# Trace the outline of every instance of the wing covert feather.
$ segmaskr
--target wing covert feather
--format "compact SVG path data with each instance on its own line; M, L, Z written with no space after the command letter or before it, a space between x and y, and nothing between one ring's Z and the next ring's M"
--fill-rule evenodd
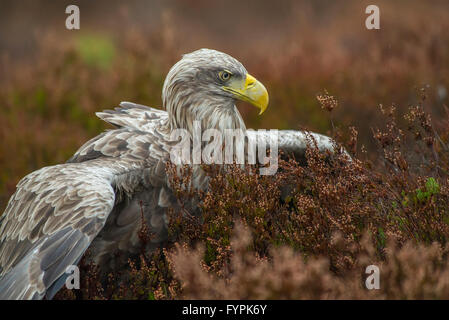
M112 173L90 166L75 164L65 164L43 168L28 175L19 182L16 193L12 196L3 217L2 223L0 227L0 299L23 299L42 298L46 292L59 278L64 277L66 268L70 265L77 263L93 239L104 225L107 217L114 205L115 195L111 182Z

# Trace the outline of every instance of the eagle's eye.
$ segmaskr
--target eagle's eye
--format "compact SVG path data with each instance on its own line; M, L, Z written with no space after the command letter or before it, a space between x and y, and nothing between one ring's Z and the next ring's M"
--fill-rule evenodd
M228 81L231 78L232 74L228 71L224 70L219 72L219 76L220 80L224 81Z

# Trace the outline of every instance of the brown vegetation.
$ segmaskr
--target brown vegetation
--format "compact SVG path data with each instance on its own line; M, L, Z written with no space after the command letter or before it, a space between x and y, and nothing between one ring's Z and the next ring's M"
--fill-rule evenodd
M449 167L446 138L441 138L433 128L428 114L419 105L411 108L406 117L409 122L408 129L402 130L397 126L394 115L394 108L383 111L387 128L374 130L374 135L379 145L379 162L384 164L375 166L371 161L354 158L350 163L343 153L331 156L321 153L311 145L307 153L307 167L302 167L292 159L280 162L280 170L275 176L261 176L251 168L232 167L224 174L215 167L205 167L211 178L210 190L198 193L185 189L189 178L189 169L180 178L172 173L172 182L181 203L198 195L202 214L199 218L185 212L170 212L170 239L164 248L154 253L143 253L139 261L131 261L125 277L111 274L112 282L94 296L90 291L82 298L207 299L354 299L378 298L397 299L448 299L449 295L447 244L449 235ZM381 289L370 291L365 288L365 268L372 264L379 266L381 274ZM356 142L355 131L349 142ZM98 284L97 278L93 276L91 281ZM412 144L417 150L407 149Z

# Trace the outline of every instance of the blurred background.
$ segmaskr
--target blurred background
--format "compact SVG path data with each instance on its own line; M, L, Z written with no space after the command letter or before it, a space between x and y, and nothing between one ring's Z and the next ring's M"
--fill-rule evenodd
M230 54L242 62L252 74L264 83L270 93L270 106L261 118L252 107L242 104L239 108L249 128L308 129L329 135L333 124L345 135L352 125L359 131L359 148L363 145L369 151L376 150L371 129L384 125L378 105L396 106L399 114L403 114L409 106L419 103L424 88L427 97L425 104L435 123L442 121L449 98L449 1L396 0L392 1L334 0L240 1L172 0L104 1L0 0L0 213L19 179L28 173L41 167L66 161L80 145L108 127L94 116L95 111L116 107L120 101L126 100L157 107L161 105L161 90L164 78L170 67L184 53L204 47L217 49ZM366 30L365 25L365 7L375 3L380 9L380 30ZM81 30L67 30L65 7L74 3L80 7ZM320 108L316 96L326 90L338 99L340 105L330 114Z

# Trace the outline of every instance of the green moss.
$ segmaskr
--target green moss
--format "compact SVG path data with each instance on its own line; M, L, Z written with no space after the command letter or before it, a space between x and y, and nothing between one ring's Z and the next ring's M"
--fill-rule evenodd
M114 60L116 56L116 49L114 44L111 39L107 36L95 34L85 34L80 36L77 40L76 45L76 49L80 56L83 62L89 66L93 67L97 67L103 69L110 69Z

